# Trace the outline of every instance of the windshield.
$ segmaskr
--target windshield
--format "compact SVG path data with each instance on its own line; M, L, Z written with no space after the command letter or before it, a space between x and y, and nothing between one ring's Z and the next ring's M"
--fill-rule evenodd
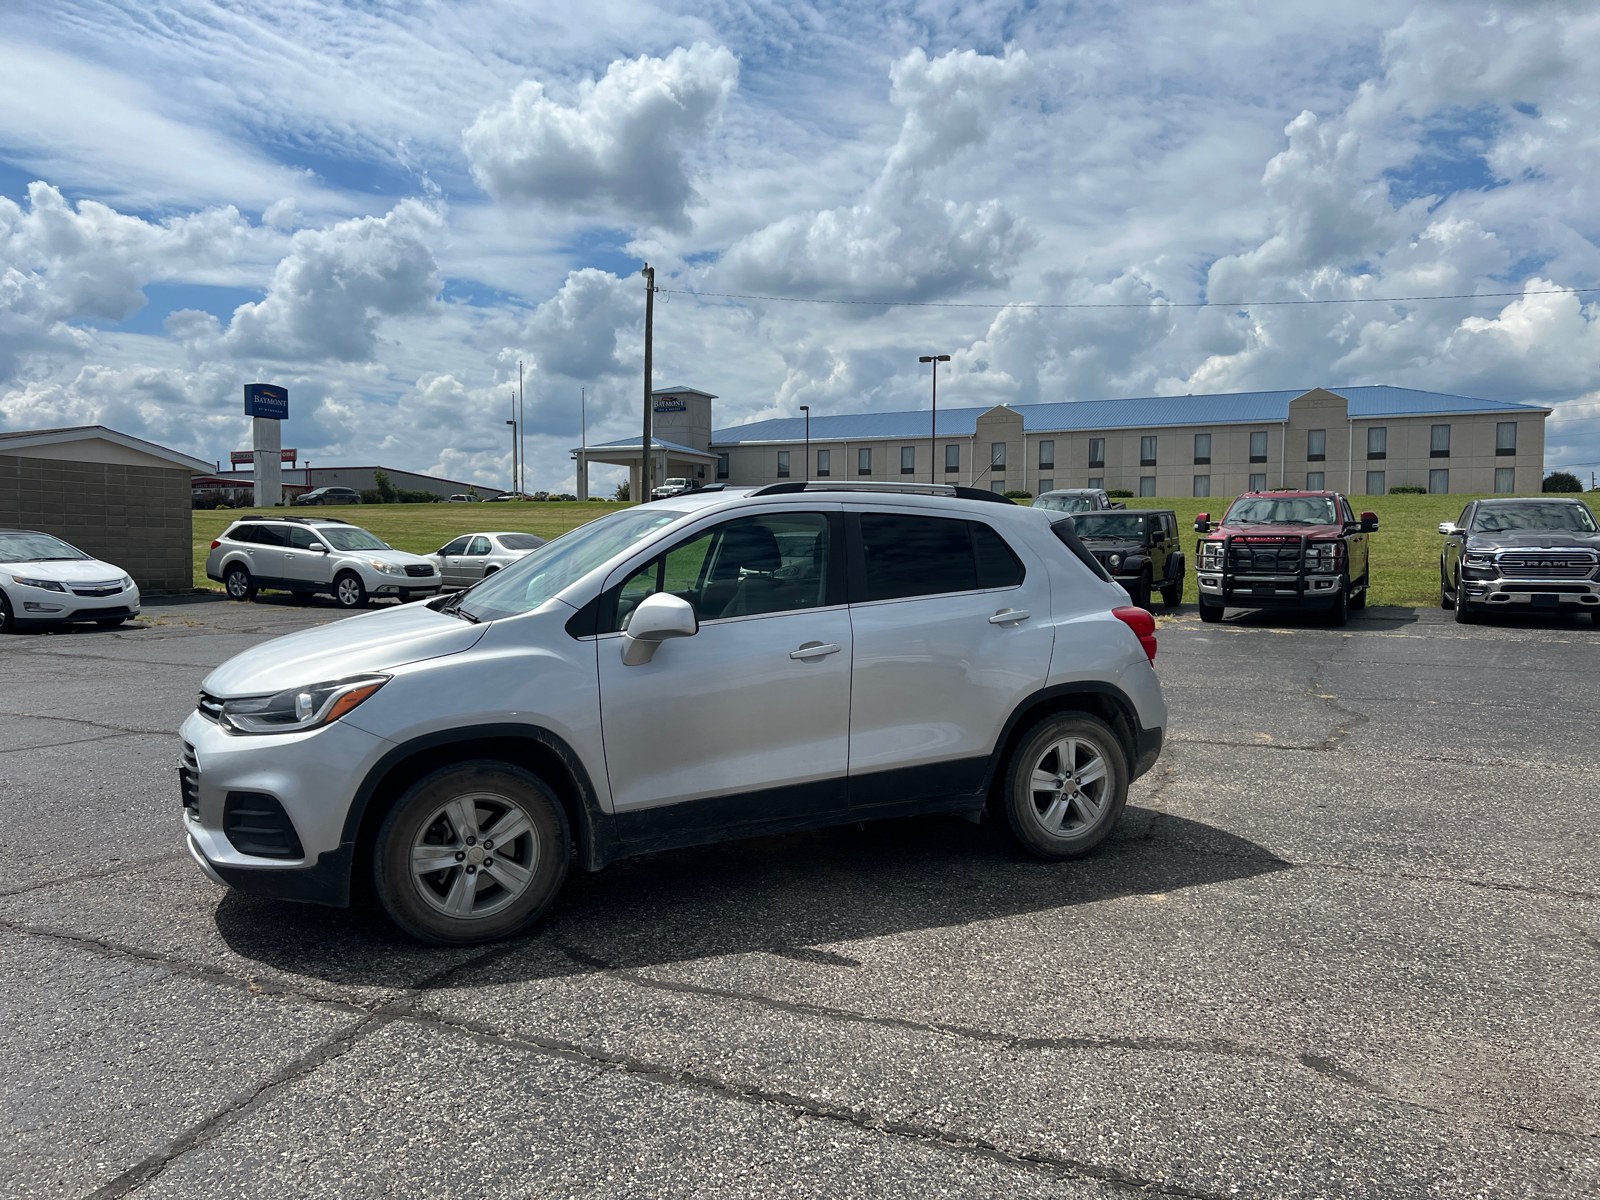
M1519 530L1539 530L1590 533L1597 532L1596 522L1586 506L1579 502L1530 502L1513 504L1481 504L1471 523L1471 532L1495 532Z
M493 575L464 594L458 608L473 619L492 620L532 610L619 553L659 529L682 518L685 513L653 506L606 515L555 539Z
M1332 497L1300 496L1288 498L1255 498L1241 499L1231 506L1224 520L1224 524L1323 525L1340 524Z
M1078 536L1082 539L1106 538L1127 539L1143 539L1149 527L1147 517L1138 514L1096 512L1077 517L1075 521Z
M498 539L503 547L510 550L530 550L546 544L546 540L535 535L520 533L501 534Z
M391 547L366 530L355 527L320 526L314 528L314 534L327 542L332 548L342 551L373 550L391 549Z
M1095 511L1095 498L1089 496L1071 495L1064 496L1047 494L1035 500L1031 507L1074 514Z
M91 557L55 537L41 533L19 532L0 532L0 562L53 561L74 561L87 560Z

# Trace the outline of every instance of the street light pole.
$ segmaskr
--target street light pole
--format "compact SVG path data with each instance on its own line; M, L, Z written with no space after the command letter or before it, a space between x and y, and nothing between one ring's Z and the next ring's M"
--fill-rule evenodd
M519 473L519 454L517 434L517 411L516 396L514 392L511 398L511 419L505 423L512 427L512 448L513 452L512 475L512 493L520 496Z
M950 361L950 355L925 355L919 357L919 362L933 364L932 395L932 422L930 444L930 483L937 483L937 377L938 363Z
M644 356L643 415L641 449L640 494L635 500L639 503L647 503L650 499L651 464L653 435L652 425L653 387L653 301L655 290L655 269L646 264L642 271L646 284L646 295L644 337Z
M517 437L518 446L516 460L519 472L516 489L519 496L525 495L525 391L523 383L523 362L519 360L518 416Z
M805 415L805 436L804 440L805 450L805 480L809 483L811 475L811 464L809 454L809 416L810 406L801 404L800 409Z

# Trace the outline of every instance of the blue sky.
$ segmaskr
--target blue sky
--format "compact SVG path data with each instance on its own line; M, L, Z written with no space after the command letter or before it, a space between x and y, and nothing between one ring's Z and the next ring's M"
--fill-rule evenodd
M933 347L953 356L940 396L962 405L1376 382L1553 405L1548 465L1600 465L1600 332L1593 288L1600 285L1600 149L1589 134L1600 19L1572 4L1211 6L1144 4L660 5L617 0L550 12L515 3L339 5L312 0L259 13L222 4L57 0L10 6L0 60L0 429L98 421L214 459L245 443L240 385L259 378L289 384L294 401L286 439L318 462L375 461L496 484L511 464L501 409L520 360L527 379L530 460L540 487L568 488L580 389L588 389L592 441L628 434L639 390L642 294L637 268L648 257L670 289L837 299L973 302L993 308L699 302L677 293L657 310L657 379L717 392L719 424L782 415L923 407L919 354ZM1163 302L1526 292L1522 296L1419 304L1175 310ZM1006 303L1130 303L1134 308L1042 312Z

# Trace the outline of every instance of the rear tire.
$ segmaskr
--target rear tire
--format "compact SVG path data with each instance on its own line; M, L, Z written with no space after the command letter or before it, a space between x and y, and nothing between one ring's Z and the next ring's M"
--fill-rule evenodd
M333 586L333 594L336 602L341 608L352 609L365 605L368 600L366 590L359 576L353 572L345 571L336 576Z
M490 760L474 760L441 767L411 786L385 817L377 836L372 862L373 889L384 910L402 931L429 944L463 946L498 940L520 932L544 913L564 882L571 851L571 835L563 806L541 778L513 764ZM507 831L509 842L495 838L496 830Z
M1117 824L1126 802L1130 774L1124 749L1109 726L1095 716L1070 710L1043 718L1025 733L1009 763L997 806L1005 823L1024 850L1041 859L1059 861L1082 857L1100 844Z
M1217 623L1222 621L1224 613L1224 606L1209 604L1202 597L1199 602L1198 609L1201 621L1205 623Z
M236 563L227 570L224 577L224 584L228 597L232 600L240 602L249 602L257 595L257 589L249 570L242 565Z

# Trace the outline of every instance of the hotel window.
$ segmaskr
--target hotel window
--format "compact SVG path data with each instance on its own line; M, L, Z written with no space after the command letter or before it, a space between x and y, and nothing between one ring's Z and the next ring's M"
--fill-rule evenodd
M1088 465L1091 468L1103 467L1105 462L1105 440L1100 438L1090 438L1088 444L1089 448Z
M858 453L858 474L864 476L870 475L872 471L872 453L871 448L859 448Z
M1307 459L1311 462L1321 462L1326 460L1326 431L1321 428L1307 431Z
M1367 434L1367 459L1372 460L1386 460L1386 452L1387 432L1386 427L1369 427ZM1369 491L1369 494L1380 494Z
M1517 422L1497 422L1496 429L1496 456L1512 456L1516 454L1517 440Z
M1156 465L1157 455L1157 438L1153 436L1142 436L1140 440L1140 466L1151 466Z
M790 475L790 451L779 451L777 454L777 474L778 478L788 478Z
M1505 468L1496 468L1494 475L1494 492L1499 493L1512 493L1515 489L1515 468Z
M1366 476L1366 495L1384 495L1386 490L1385 479L1385 471L1367 471Z
M1263 463L1267 461L1268 434L1264 431L1256 431L1249 434L1249 462L1254 463Z
M1211 463L1211 446L1212 436L1208 433L1194 435L1194 465L1207 465Z
M1449 494L1449 469L1431 469L1429 473L1428 490L1429 494Z
M1325 490L1325 472L1307 472L1305 487L1307 491L1318 491Z
M913 474L915 470L915 448L911 446L903 446L901 450L901 463L900 468L901 474Z
M1054 490L1054 482L1053 478L1041 478L1037 480L1038 494L1042 495L1049 491Z
M1153 477L1141 477L1139 484L1139 495L1142 497L1152 497L1156 496L1156 479Z
M817 476L825 478L831 476L831 450L821 449L816 452Z
M1210 487L1211 477L1207 475L1194 475L1193 480L1193 489L1192 496L1197 497L1210 497Z
M1439 424L1431 426L1430 451L1430 457L1437 458L1448 458L1450 454L1450 436L1451 426L1447 424Z
M992 493L1003 494L1007 488L1003 479L993 479L990 483L990 489Z
M1091 489L1104 489L1104 481L1103 477L1089 477L1086 486Z
M945 448L945 473L957 473L960 468L960 444L947 444Z
M729 453L722 453L717 456L717 465L716 478L719 480L726 480L729 476Z
M1039 443L1039 453L1038 464L1041 469L1054 469L1054 440L1044 440Z
M1264 473L1260 474L1253 473L1249 475L1249 481L1248 490L1251 492L1264 492L1266 489L1266 483L1267 477Z
M1006 466L1006 443L1000 442L991 444L991 466L1003 473Z

